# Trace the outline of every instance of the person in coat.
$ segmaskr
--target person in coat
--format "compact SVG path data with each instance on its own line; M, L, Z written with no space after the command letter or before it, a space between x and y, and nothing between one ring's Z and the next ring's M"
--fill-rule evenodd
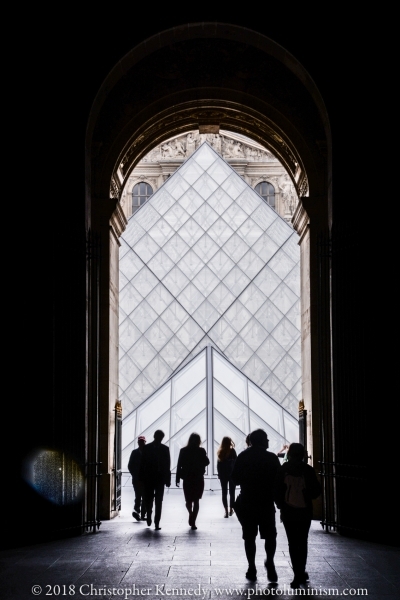
M146 518L148 527L152 525L152 516L153 504L155 504L154 524L156 530L161 530L160 523L164 493L164 486L169 488L171 484L170 453L168 446L161 443L165 435L162 430L156 430L154 434L154 441L144 446L139 473L139 479L143 485L147 517Z
M217 470L219 481L220 479L222 494L222 501L225 511L224 517L227 518L234 513L235 491L236 486L234 481L232 478L232 473L237 455L234 447L235 445L233 441L230 437L227 436L222 439L220 446L217 451ZM229 514L228 511L228 486L229 488Z
M311 523L313 512L312 500L317 498L321 493L321 486L318 480L314 469L304 462L305 451L303 445L299 443L291 443L287 453L287 461L282 464L277 475L274 494L275 503L280 510L281 520L285 528L288 541L289 550L294 576L293 580L290 585L293 589L298 588L308 580L308 574L306 570L308 547L308 535Z
M145 436L138 436L138 448L134 449L131 453L128 465L128 469L132 477L132 483L135 495L134 508L132 515L137 521L146 519L146 511L143 487L142 483L139 480L139 473L143 450L146 443L146 439Z
M179 453L176 476L176 485L179 487L180 480L183 479L183 488L185 500L185 504L189 514L189 524L192 530L197 530L196 521L199 510L199 501L202 497L204 489L204 475L206 467L210 462L207 456L205 449L201 447L201 440L200 435L196 433L192 433L189 437L187 446L182 448Z

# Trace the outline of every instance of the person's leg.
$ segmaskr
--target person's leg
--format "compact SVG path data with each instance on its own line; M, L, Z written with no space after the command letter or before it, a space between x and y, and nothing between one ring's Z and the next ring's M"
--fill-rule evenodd
M231 478L229 481L229 501L230 513L232 516L234 507L235 499L235 490L236 486L233 480Z
M147 525L150 526L152 522L152 514L155 491L154 486L153 484L146 484L144 488L144 494L147 517Z
M253 581L257 579L257 571L255 563L256 551L256 539L258 531L257 516L254 512L252 513L246 513L246 517L245 521L242 525L242 537L244 541L244 545L246 556L248 563L248 569L246 573L246 578Z
M192 529L197 529L196 524L196 520L199 510L199 501L198 499L193 502L193 509L192 514L191 525Z
M289 550L294 576L291 586L294 587L299 587L300 583L305 582L305 570L307 555L307 537L310 524L307 522L285 520L283 521L288 541Z
M228 517L228 504L227 500L228 488L228 482L225 478L220 480L221 485L222 497L222 502L225 509L225 517Z
M274 558L276 550L276 543L277 533L275 519L275 510L273 506L262 520L262 524L260 524L260 537L265 540L264 547L265 545L266 558L264 563L269 581L273 582L277 582L278 578L274 562Z
M164 483L158 483L155 487L155 510L154 521L156 529L160 528L159 527L159 524L161 519L162 505L164 493Z

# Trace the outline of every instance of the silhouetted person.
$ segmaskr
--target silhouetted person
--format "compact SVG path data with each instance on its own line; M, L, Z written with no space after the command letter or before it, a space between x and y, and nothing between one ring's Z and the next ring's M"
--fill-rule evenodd
M179 453L176 476L176 484L178 488L181 478L183 481L183 488L186 507L189 513L189 524L192 530L197 529L196 520L199 510L199 501L202 497L204 489L204 475L206 467L210 462L207 456L205 449L201 447L201 440L200 435L196 433L192 433L189 437L187 446L181 449Z
M250 438L250 434L248 434L245 439L245 442L247 447L251 446Z
M308 543L308 535L311 523L313 510L312 501L321 494L321 487L313 468L303 461L305 453L303 444L298 443L291 443L287 453L287 461L283 463L278 471L274 495L276 504L280 510L281 518L286 531L294 576L293 580L290 584L292 588L299 588L301 584L306 582L308 578L306 570Z
M261 539L265 539L266 558L264 563L268 578L272 582L276 582L278 579L274 563L277 531L276 532L274 497L274 484L280 464L278 457L267 450L269 443L266 432L260 428L250 434L250 446L239 454L235 462L232 477L237 485L241 485L241 498L243 515L241 517L241 521L245 550L248 563L248 569L245 576L252 581L257 579L257 571L255 563L256 549L256 539L258 531Z
M222 494L222 502L225 509L225 513L224 517L228 518L228 514L233 515L234 509L236 484L232 478L232 472L237 455L234 448L235 444L231 438L226 436L222 440L220 446L217 451L217 455L218 459L217 464L217 470L219 481L220 479ZM229 488L229 514L228 511L228 486Z
M157 430L154 434L154 441L146 445L143 450L142 459L139 474L139 480L143 483L148 527L152 522L153 501L155 504L155 509L154 522L156 530L160 530L160 523L162 508L162 504L164 493L164 486L170 487L171 482L170 459L170 452L168 447L161 443L165 435L163 431Z
M143 486L142 482L139 479L139 474L143 450L146 443L145 436L138 436L138 448L132 451L130 457L128 464L128 469L132 477L132 483L135 495L134 508L132 515L137 521L141 520L145 520L146 511Z

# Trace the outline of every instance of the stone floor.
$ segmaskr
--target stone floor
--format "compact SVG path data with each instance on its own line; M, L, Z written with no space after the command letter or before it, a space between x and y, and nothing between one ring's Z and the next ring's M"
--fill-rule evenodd
M123 508L119 517L111 521L103 522L98 532L73 538L16 548L0 552L0 600L28 600L34 597L53 596L83 598L89 597L118 598L144 597L150 600L176 596L192 597L196 600L242 596L250 599L253 595L276 596L285 599L298 595L311 595L316 598L324 598L328 595L368 596L369 600L400 599L400 553L398 548L324 533L318 521L313 521L309 539L309 556L307 568L310 576L308 590L290 590L292 575L285 532L277 517L278 538L275 562L279 578L278 584L269 584L263 567L264 553L262 540L257 539L257 557L258 579L252 584L244 578L247 567L241 535L241 528L235 516L225 519L219 491L206 490L200 505L197 531L189 530L182 489L171 489L165 492L160 532L142 522L136 522L132 517L133 491L127 478L123 490Z

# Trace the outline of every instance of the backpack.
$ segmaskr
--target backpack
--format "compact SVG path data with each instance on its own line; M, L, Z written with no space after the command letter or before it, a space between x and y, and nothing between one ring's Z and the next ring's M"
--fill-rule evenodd
M291 474L286 474L284 478L284 482L286 486L285 497L285 502L288 506L296 508L306 508L307 504L305 498L306 487L305 482L304 476L300 475L296 476Z

